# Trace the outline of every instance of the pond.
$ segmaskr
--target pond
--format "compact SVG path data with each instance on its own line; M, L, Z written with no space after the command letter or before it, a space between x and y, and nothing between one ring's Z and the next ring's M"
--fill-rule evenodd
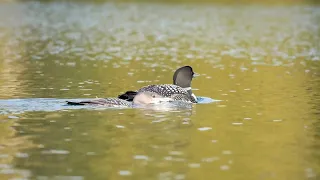
M0 8L0 179L35 179L40 180L59 179L104 179L147 179L176 180L191 179L284 180L320 179L320 7L308 5L285 5L281 6L165 3L120 3L108 2L102 3L40 2L2 2ZM193 92L200 98L210 98L217 101L200 104L193 104L192 108L168 110L133 108L116 109L84 108L71 108L65 105L65 100L101 97L114 97L128 90L136 90L143 86L151 84L170 84L175 69L189 64L199 76L192 81Z

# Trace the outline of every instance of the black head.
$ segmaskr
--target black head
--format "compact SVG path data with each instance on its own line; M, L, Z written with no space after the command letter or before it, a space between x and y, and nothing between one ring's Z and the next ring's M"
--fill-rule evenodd
M117 96L119 97L117 98L129 101L133 101L133 100L137 93L136 91L128 91L123 94Z
M177 85L183 88L191 87L191 82L193 77L195 73L193 71L192 67L188 66L183 66L176 70L173 76L173 84L176 85Z

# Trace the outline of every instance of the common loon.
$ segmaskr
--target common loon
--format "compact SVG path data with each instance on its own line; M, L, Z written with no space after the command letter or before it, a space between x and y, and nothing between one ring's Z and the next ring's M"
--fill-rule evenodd
M133 102L131 102L117 98L111 98L113 97L107 98L98 98L90 100L82 101L79 102L67 101L68 106L69 105L98 105L110 107L129 107L145 105L152 104L156 104L162 102L169 102L174 100L170 98L166 98L161 96L156 93L152 92L140 92L133 98Z
M190 66L183 66L176 70L173 76L173 84L168 84L150 85L143 87L136 91L128 91L123 94L119 95L118 98L123 100L132 101L136 95L137 93L144 92L153 92L161 96L171 98L174 100L178 100L186 102L197 103L197 99L195 95L192 93L191 84L192 78L196 75L193 71L192 67Z

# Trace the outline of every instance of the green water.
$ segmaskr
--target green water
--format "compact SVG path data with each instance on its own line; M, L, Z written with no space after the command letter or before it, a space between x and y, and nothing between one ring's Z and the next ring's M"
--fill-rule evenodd
M285 6L192 4L126 3L49 3L21 2L17 3L0 3L0 98L2 102L22 98L55 98L59 99L78 98L113 97L127 90L134 90L148 84L172 83L172 76L175 69L184 65L191 65L200 76L193 80L192 85L197 96L208 97L223 101L206 104L194 104L193 108L170 111L143 109L61 109L49 111L30 111L35 104L24 104L26 111L15 112L14 106L0 112L0 179L29 179L48 180L112 179L207 180L215 179L228 180L286 180L319 179L320 173L320 40L320 10L318 6L296 5Z

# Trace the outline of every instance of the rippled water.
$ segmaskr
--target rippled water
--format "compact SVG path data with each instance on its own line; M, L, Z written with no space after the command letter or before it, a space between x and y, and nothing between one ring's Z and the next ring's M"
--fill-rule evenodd
M220 5L129 3L46 3L27 2L23 3L0 3L0 179L20 178L45 180L50 179L194 179L223 179L264 180L271 179L284 180L319 179L320 173L320 117L320 8L316 6L268 6L248 5L234 6ZM204 104L195 104L192 108L171 110L129 109L64 108L64 99L107 97L113 97L127 90L135 90L147 84L172 83L173 70L184 65L191 65L200 76L193 80L192 85L196 96L222 100Z

